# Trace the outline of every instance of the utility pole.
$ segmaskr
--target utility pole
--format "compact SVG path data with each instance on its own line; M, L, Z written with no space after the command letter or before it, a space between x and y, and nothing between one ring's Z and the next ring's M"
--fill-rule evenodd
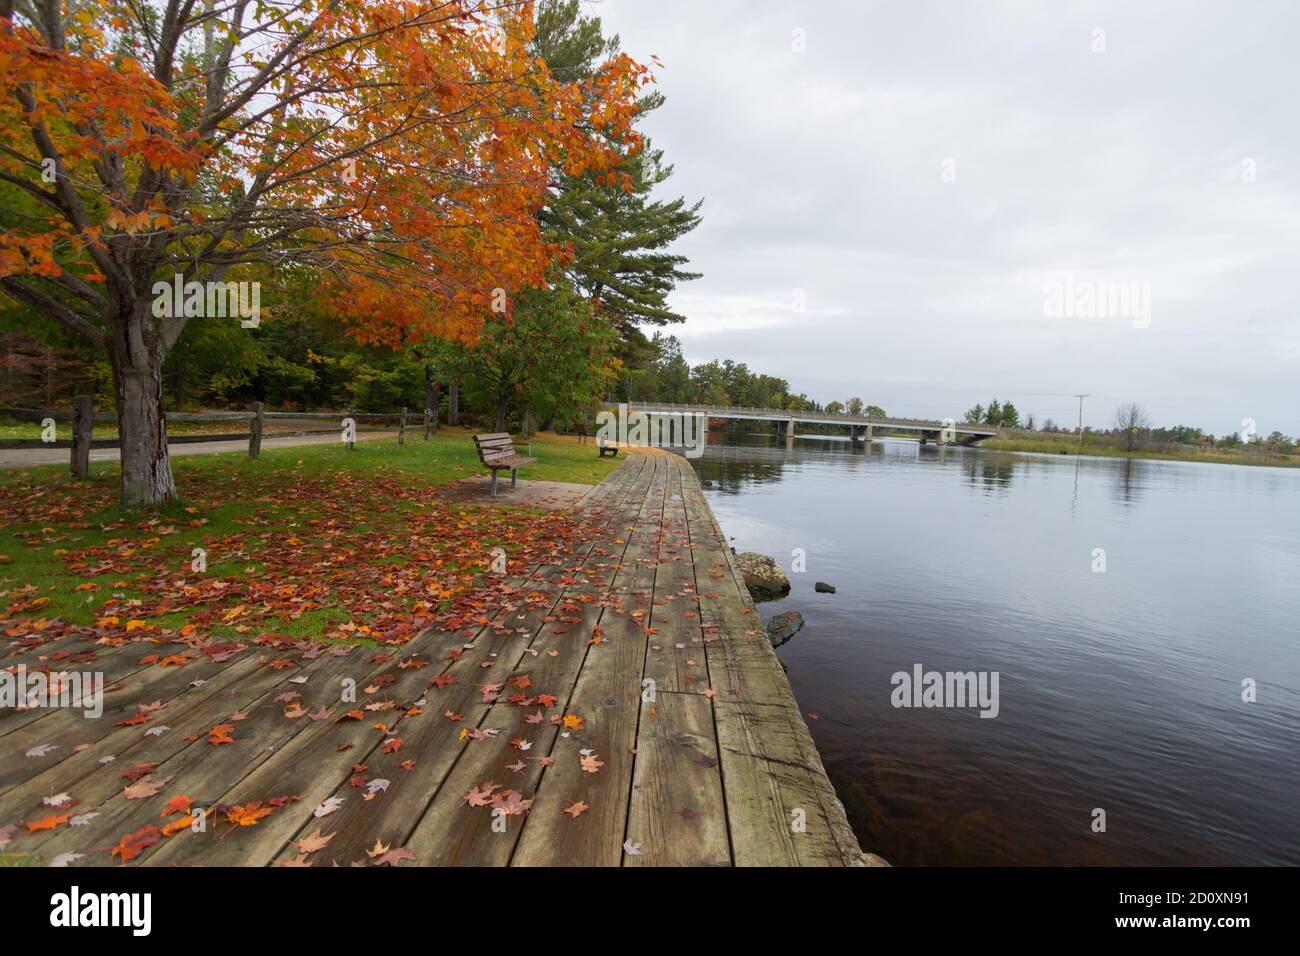
M1078 431L1079 436L1078 447L1082 449L1083 437L1082 415L1083 405L1083 400L1091 395L1087 394L1077 394L1073 397L1079 398L1079 408Z

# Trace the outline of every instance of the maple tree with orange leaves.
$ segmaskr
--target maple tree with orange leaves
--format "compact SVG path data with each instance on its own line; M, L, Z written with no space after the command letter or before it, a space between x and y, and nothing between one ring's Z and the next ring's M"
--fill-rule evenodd
M473 340L499 289L508 295L539 286L566 251L545 239L537 220L554 170L632 189L624 164L642 143L634 129L638 91L653 80L645 67L619 53L581 79L561 83L531 51L533 4L519 0L233 2L92 0L35 6L0 0L0 66L9 88L0 101L0 203L10 213L0 234L0 290L56 319L105 351L112 369L121 446L121 497L126 504L158 504L177 496L168 455L161 383L162 361L202 305L160 309L159 283L225 284L265 270L304 263L322 271L317 291L363 343L397 345L426 338Z

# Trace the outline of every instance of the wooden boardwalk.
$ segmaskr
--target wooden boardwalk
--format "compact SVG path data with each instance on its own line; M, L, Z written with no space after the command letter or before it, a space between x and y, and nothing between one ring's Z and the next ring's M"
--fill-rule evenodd
M687 461L671 455L634 454L577 505L599 529L563 566L543 566L508 580L498 612L454 631L427 631L397 650L302 643L282 650L255 646L233 653L141 642L116 646L9 639L0 666L103 671L113 686L97 719L69 709L0 710L0 828L7 850L72 865L216 865L858 865L863 860L729 550ZM183 666L161 666L172 654L186 657ZM206 809L202 831L192 821Z

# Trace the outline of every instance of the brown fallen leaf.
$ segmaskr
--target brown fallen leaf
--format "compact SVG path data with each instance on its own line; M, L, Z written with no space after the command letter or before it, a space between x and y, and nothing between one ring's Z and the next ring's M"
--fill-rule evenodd
M333 839L336 834L332 833L326 836L321 836L321 830L319 827L312 833L296 841L298 848L302 854L306 855L317 851L325 847Z
M529 809L533 803L532 799L523 799L521 795L514 791L504 791L492 801L493 808L508 816L521 815Z
M373 866L379 866L386 865L393 866L397 866L404 861L412 861L416 860L416 855L412 852L404 848L396 848L373 860Z
M124 788L123 793L124 798L129 800L136 799L141 799L157 795L166 784L171 780L172 776L156 779L151 776L143 779L136 783Z
M582 801L574 801L567 807L562 809L561 812L569 815L575 819L590 807Z

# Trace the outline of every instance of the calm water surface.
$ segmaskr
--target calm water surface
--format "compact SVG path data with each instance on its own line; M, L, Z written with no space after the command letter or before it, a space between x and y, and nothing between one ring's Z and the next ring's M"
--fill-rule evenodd
M795 608L807 619L806 629L778 651L824 761L863 846L901 864L1299 864L1300 845L1300 471L1203 464L1024 455L880 441L863 448L838 439L799 438L791 446L770 437L714 433L705 456L694 463L711 505L736 550L770 553L790 571L793 548L806 551L807 572L791 575L791 596L759 606L764 616ZM982 720L976 710L893 708L891 675L919 664L929 671L999 671L1000 715ZM1241 701L1246 677L1257 682L1257 702ZM1095 807L1106 812L1106 833L1092 832ZM1106 573L1092 571L1096 548L1105 548ZM834 596L813 592L818 579L839 588Z

